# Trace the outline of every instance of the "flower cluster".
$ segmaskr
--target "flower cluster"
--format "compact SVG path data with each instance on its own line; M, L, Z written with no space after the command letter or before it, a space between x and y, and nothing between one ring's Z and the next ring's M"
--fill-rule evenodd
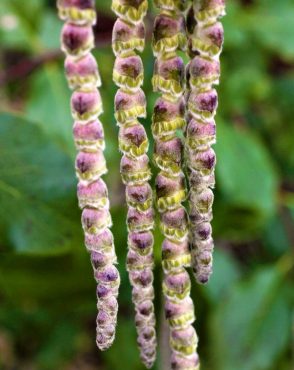
M159 92L161 95L155 103L153 118L152 129L155 142L154 159L160 171L156 178L156 185L157 207L160 214L160 228L165 238L162 247L162 263L164 272L163 291L165 298L165 313L170 329L170 344L172 352L171 365L173 370L199 370L199 359L196 351L198 339L195 330L192 325L195 319L194 312L194 306L190 296L191 282L186 268L190 266L191 258L189 247L189 226L187 213L183 204L187 196L184 174L182 170L182 159L183 143L177 132L185 129L185 66L181 57L177 54L177 50L185 51L187 46L186 25L183 11L185 7L185 1L157 0L156 4L161 12L155 17L152 46L155 57L154 75L152 80L154 91Z
M129 234L128 241L127 267L131 284L133 289L132 295L136 313L135 320L138 336L141 359L148 369L153 365L156 354L156 343L155 320L153 301L154 295L153 284L153 237L152 230L154 226L153 195L149 182L151 175L147 153L149 144L145 129L137 118L146 116L146 101L144 93L141 88L144 76L143 65L141 58L135 51L143 51L145 40L145 29L143 21L147 11L147 0L136 1L130 0L113 0L112 8L118 17L113 29L113 50L116 57L113 72L113 80L119 88L115 97L115 114L119 129L119 149L123 154L121 162L121 173L123 181L126 186L126 198L128 207L127 222Z
M189 10L187 20L187 28L189 35L189 53L192 59L187 67L188 95L187 108L186 151L187 165L189 169L190 194L189 199L190 206L189 211L191 226L192 258L192 265L196 280L200 283L206 283L212 271L212 260L213 244L211 223L212 213L214 178L214 171L216 160L215 152L211 147L215 142L216 125L214 119L218 101L217 93L213 86L219 83L220 69L219 56L222 48L223 40L223 28L218 19L224 15L225 9L224 0L201 0L195 1Z
M97 345L101 350L107 349L112 343L114 339L118 308L117 299L120 280L118 271L114 265L116 261L116 257L113 240L113 236L110 230L111 222L107 187L101 176L106 173L106 165L103 153L104 147L104 133L102 124L98 118L103 111L101 97L97 88L101 83L97 63L90 50L94 47L94 38L92 26L96 21L96 14L93 0L59 0L57 4L61 19L65 21L62 31L61 38L62 50L66 53L65 68L66 75L70 88L74 90L71 100L72 115L74 119L73 134L78 153L76 160L76 173L79 181L77 194L82 213L82 223L85 234L85 244L90 254L95 278L97 282L98 311L97 320L97 335L96 339Z

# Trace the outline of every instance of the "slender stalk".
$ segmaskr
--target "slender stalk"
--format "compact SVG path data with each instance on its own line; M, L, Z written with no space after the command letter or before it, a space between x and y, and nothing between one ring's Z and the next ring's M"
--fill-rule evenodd
M82 213L82 223L85 234L85 243L91 257L91 261L94 271L94 276L97 282L98 313L97 320L97 332L96 343L102 351L111 346L114 339L118 307L117 298L120 279L118 271L114 265L117 261L113 241L113 236L110 230L111 222L107 186L100 177L107 172L103 151L105 145L103 127L98 117L103 112L101 97L97 89L101 84L98 68L95 58L91 55L91 50L94 46L94 37L92 27L96 21L96 14L93 0L59 0L57 4L60 18L65 21L61 36L61 47L66 55L65 66L66 77L70 88L74 90L71 100L72 115L75 121L73 129L74 139L78 152L76 160L76 173L79 181L77 194Z
M156 5L160 8L160 12L155 19L152 45L154 54L156 58L152 82L154 90L161 93L161 97L156 101L154 110L152 127L155 144L154 159L159 169L156 181L157 208L160 214L160 228L165 238L162 247L162 263L164 272L163 291L165 298L165 313L170 329L171 367L175 370L199 370L199 359L196 351L198 339L196 332L192 325L195 319L193 302L190 296L191 283L186 268L190 266L191 258L189 247L189 227L187 213L182 203L186 200L187 193L184 175L182 169L182 155L183 145L182 141L177 135L177 130L183 130L185 126L185 68L183 60L177 55L177 50L186 50L187 44L185 20L183 13L186 3L185 1L169 0L155 0Z
M225 14L224 0L194 0L187 17L187 28L189 35L189 53L192 59L187 68L188 84L188 106L186 138L186 156L189 175L190 194L189 199L189 212L191 227L192 261L192 267L196 280L200 283L207 283L212 272L212 254L214 246L211 224L212 217L213 191L215 180L214 172L216 160L215 152L211 147L215 142L216 127L214 119L216 112L218 101L217 91L212 86L218 84L220 75L220 66L219 57L223 42L223 28L218 19Z
M112 0L112 8L118 17L113 29L113 50L116 57L113 73L113 80L119 88L115 98L115 114L119 129L119 147L123 155L121 162L121 173L123 181L126 186L126 197L128 208L127 222L128 228L128 244L127 267L131 284L133 289L133 299L136 313L135 320L138 337L138 344L142 361L148 369L153 366L156 355L156 343L155 320L153 301L154 295L153 284L153 237L152 230L154 226L153 195L149 182L151 175L147 153L149 144L144 127L137 119L146 116L146 102L144 93L141 89L144 77L143 64L140 56L135 53L144 49L145 37L145 29L143 21L147 11L147 0Z

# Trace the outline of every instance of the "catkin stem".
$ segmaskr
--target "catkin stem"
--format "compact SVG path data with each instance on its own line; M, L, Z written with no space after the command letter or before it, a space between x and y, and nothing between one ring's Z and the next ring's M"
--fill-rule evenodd
M149 144L144 127L137 119L146 116L146 100L142 87L144 75L142 60L136 51L143 51L145 40L145 29L143 21L147 11L148 0L135 1L131 0L112 0L112 8L118 17L113 29L113 50L116 57L113 72L113 80L119 88L115 98L115 114L119 129L119 147L123 155L121 162L121 173L123 181L126 186L126 197L128 208L127 222L129 234L128 241L127 267L133 291L132 295L136 313L135 320L138 337L137 341L139 346L141 359L147 368L152 367L156 356L156 343L155 320L153 301L154 297L153 282L153 237L152 230L154 225L153 196L149 182L151 175L147 153Z
M192 263L193 272L197 281L202 284L207 282L212 272L212 254L214 245L212 236L211 219L212 221L213 188L215 183L214 174L216 159L215 152L211 147L215 142L216 127L214 117L216 113L218 97L213 85L218 84L220 75L220 66L219 57L223 42L223 28L218 19L225 14L224 0L194 0L187 17L187 28L189 35L189 53L191 60L187 68L188 86L186 144L185 148L189 179L190 190L189 199L189 215L191 227Z
M183 142L177 134L179 130L184 130L186 124L185 117L185 67L183 61L177 54L177 50L185 51L187 46L185 18L183 12L187 2L178 0L156 0L155 4L159 7L160 12L155 19L152 45L154 54L156 58L152 82L154 90L162 94L155 104L152 127L155 142L154 159L160 171L156 178L156 185L157 207L160 214L160 228L165 238L162 247L162 262L164 273L163 291L165 299L165 313L170 329L171 363L172 370L199 370L199 359L196 351L198 339L196 332L192 325L195 319L193 302L190 296L191 283L186 268L191 264L191 256L189 248L189 227L187 213L182 203L186 200L187 193L185 179L182 169L182 160Z
M74 139L78 152L76 160L76 172L78 180L78 194L79 205L82 210L82 223L85 234L85 241L86 247L90 254L95 278L97 282L98 313L97 318L97 333L96 342L98 347L102 350L109 348L114 340L118 308L117 299L120 280L118 271L114 265L117 261L113 241L113 236L110 230L111 222L107 187L101 177L107 171L103 151L105 146L103 126L98 118L103 110L101 98L97 89L101 84L97 63L90 50L94 47L94 37L92 27L96 21L96 13L93 0L58 0L57 5L60 18L65 21L61 36L61 48L66 53L65 70L69 87L74 90L71 100L72 115L75 121L73 129Z

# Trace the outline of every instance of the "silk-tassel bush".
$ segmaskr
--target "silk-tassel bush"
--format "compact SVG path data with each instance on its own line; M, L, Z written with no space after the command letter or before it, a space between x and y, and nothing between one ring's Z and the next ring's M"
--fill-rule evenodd
M192 325L195 319L194 312L194 307L190 294L191 282L186 268L190 266L191 258L189 247L189 227L187 213L182 203L186 200L187 193L185 183L185 177L182 170L182 157L183 145L182 141L177 135L177 131L185 129L185 67L183 61L177 54L177 50L186 50L187 42L185 20L183 13L185 1L158 0L154 1L161 12L155 17L152 47L156 58L152 83L154 90L162 94L155 103L152 127L155 142L154 159L160 171L156 178L157 207L160 214L160 228L165 238L162 247L162 261L164 273L163 290L165 298L165 314L169 324L170 332L170 344L172 353L171 366L173 370L199 370L199 359L196 351L198 339L196 332Z
M129 234L128 241L127 267L133 291L132 295L136 313L135 320L138 337L138 344L142 361L148 369L152 366L155 360L156 350L155 316L153 302L154 294L153 285L153 237L152 230L154 226L153 198L152 189L148 182L151 177L147 153L149 142L144 128L137 118L146 116L146 106L145 95L141 89L144 75L142 60L135 52L143 50L145 39L145 29L143 21L147 11L147 0L135 1L131 0L114 0L111 7L118 17L113 30L113 50L116 57L113 73L113 80L119 88L115 98L115 114L119 129L119 147L123 155L121 162L121 172L123 181L126 186L126 198L128 207L127 222Z
M192 267L196 280L200 283L207 283L212 272L212 256L214 244L212 237L211 222L212 218L213 190L215 179L214 172L216 160L215 152L211 147L215 142L216 127L214 119L216 112L218 99L216 90L212 86L218 84L220 75L220 66L219 57L223 42L223 28L218 19L225 14L225 7L224 0L200 0L194 2L188 13L187 22L187 28L189 35L189 53L192 58L187 68L188 91L188 108L186 138L186 155L189 172L190 191L189 202L189 212L191 227L192 259Z
M94 37L92 27L96 21L96 14L93 0L59 0L57 4L60 18L65 21L61 37L62 50L66 53L65 67L66 75L70 88L74 90L71 101L72 115L75 121L73 129L74 138L78 153L76 160L76 172L78 179L78 193L79 205L82 209L82 223L85 234L85 244L90 254L95 278L97 282L98 313L97 318L97 335L96 339L97 345L101 350L108 349L114 340L118 309L117 298L120 280L118 271L114 265L116 261L116 257L113 240L113 236L110 230L111 222L107 187L101 177L106 171L106 165L103 153L104 145L104 134L102 125L98 118L102 112L102 101L97 87L101 85L97 62L90 52L94 45Z

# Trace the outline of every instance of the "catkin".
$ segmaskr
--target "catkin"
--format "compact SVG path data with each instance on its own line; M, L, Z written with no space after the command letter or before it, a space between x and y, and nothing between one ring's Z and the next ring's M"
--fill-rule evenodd
M217 91L212 87L219 83L220 71L219 57L223 42L223 28L218 19L225 14L225 0L195 0L188 13L187 22L187 28L189 36L189 53L191 60L186 70L188 84L186 144L185 148L189 178L190 191L189 200L189 214L191 227L192 261L192 267L196 280L200 283L207 283L212 272L212 260L213 244L211 222L212 218L213 190L215 179L214 172L216 160L215 152L211 147L215 142L216 127L214 117L216 113L218 101Z
M155 142L154 157L155 162L160 171L156 178L156 185L157 207L160 214L160 228L165 238L162 247L162 263L164 272L163 291L165 299L165 314L169 324L170 332L170 344L172 353L171 366L173 370L199 370L199 359L196 351L198 339L195 329L192 325L195 319L193 302L190 296L191 281L186 268L191 264L191 256L189 248L189 228L187 212L182 204L187 196L185 177L182 170L182 161L183 143L177 133L184 130L186 124L185 117L185 68L183 60L177 55L177 50L186 50L187 44L186 29L184 13L186 2L179 0L156 0L155 5L160 8L160 13L155 17L152 46L155 57L154 73L152 81L154 90L162 94L155 103L153 117L152 130Z
M144 50L145 36L145 29L143 21L147 11L147 0L136 1L130 0L112 0L112 8L118 18L114 24L112 46L116 58L113 71L113 80L119 88L115 97L115 115L119 128L119 148L123 155L121 162L121 171L122 179L126 187L126 199L128 207L127 221L128 229L128 244L127 267L133 291L132 295L136 313L135 320L138 336L137 340L142 361L148 369L152 366L155 360L156 350L155 316L153 302L154 297L153 282L153 237L152 230L154 226L153 195L149 182L151 175L147 153L149 144L145 129L137 118L146 116L146 101L144 93L141 88L144 76L142 58L135 52Z
M101 176L107 172L103 151L105 146L103 126L98 118L103 110L101 97L97 89L101 84L97 63L90 50L94 47L94 37L92 27L96 21L96 14L93 0L58 0L57 4L60 18L65 21L61 36L61 47L66 55L65 64L66 77L70 88L74 90L71 100L72 115L75 121L73 129L74 140L78 151L76 159L76 173L79 181L77 193L80 207L82 211L82 224L85 234L85 245L90 254L92 264L94 271L94 276L97 282L98 313L97 318L97 333L96 342L98 347L102 350L108 349L114 340L118 307L117 299L120 280L118 270L114 265L117 261L113 240L113 236L110 230L111 222L107 187Z

